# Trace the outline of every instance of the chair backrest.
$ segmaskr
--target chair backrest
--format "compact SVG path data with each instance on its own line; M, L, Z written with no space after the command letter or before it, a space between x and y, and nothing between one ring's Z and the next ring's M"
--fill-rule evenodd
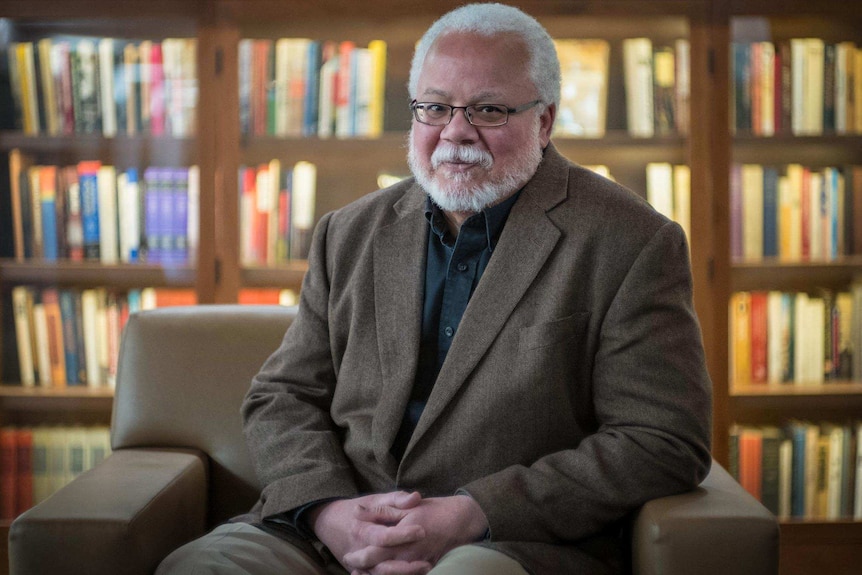
M135 447L192 448L205 452L210 457L210 522L215 523L248 510L259 495L260 487L249 458L242 432L240 405L253 377L265 360L278 346L295 313L295 309L279 306L204 305L200 306L165 308L133 314L125 329L121 346L112 419L112 448L116 450Z

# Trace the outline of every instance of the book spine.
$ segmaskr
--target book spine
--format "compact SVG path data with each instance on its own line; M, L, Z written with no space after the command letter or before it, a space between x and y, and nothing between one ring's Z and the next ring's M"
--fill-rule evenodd
M83 237L83 245L84 259L99 261L100 257L99 194L98 181L98 171L101 163L95 162L80 162L78 166L78 179Z

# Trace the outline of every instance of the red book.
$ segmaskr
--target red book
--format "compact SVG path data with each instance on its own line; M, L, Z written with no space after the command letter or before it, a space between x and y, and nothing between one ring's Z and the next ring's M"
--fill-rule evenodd
M767 292L751 292L750 305L751 379L751 383L766 383L768 378L767 303Z
M33 443L32 430L26 429L19 429L16 434L17 472L17 500L16 515L19 515L33 506L33 476L32 471Z
M153 42L150 52L150 131L152 135L160 136L165 134L166 128L165 83L163 61L162 46L160 42Z
M279 304L280 289L276 288L242 288L238 294L238 303L247 305L274 304Z
M17 509L17 482L18 478L17 465L17 431L11 427L0 428L0 520L11 520L16 517Z

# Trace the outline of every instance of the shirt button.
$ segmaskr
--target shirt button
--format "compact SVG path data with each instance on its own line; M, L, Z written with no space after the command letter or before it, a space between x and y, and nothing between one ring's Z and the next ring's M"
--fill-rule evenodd
M452 337L454 333L454 329L451 327L446 327L444 330L444 334L448 337Z
M468 265L462 262L461 262L457 264L457 270L461 272L465 272L468 268Z

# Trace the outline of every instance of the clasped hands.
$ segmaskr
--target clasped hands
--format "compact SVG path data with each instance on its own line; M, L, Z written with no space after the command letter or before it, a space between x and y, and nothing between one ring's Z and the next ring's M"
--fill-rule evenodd
M453 548L480 540L488 528L487 519L478 504L467 495L423 499L419 493L399 491L334 501L317 506L309 512L309 525L317 536L352 575L425 575L444 554Z

